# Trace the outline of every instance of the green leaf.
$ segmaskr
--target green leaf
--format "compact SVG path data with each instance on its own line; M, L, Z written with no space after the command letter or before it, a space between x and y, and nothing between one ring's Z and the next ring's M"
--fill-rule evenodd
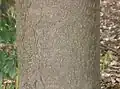
M4 73L0 72L0 89L2 89L2 82L3 74Z
M13 79L14 79L16 75L16 71L15 67L10 70L12 71L9 71L9 76Z

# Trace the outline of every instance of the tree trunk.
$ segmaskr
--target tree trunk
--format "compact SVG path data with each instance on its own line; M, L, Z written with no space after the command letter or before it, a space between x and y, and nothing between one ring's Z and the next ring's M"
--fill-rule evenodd
M99 6L99 0L16 0L17 14L17 37L18 55L20 71L20 89L100 89L99 82L100 78L99 57L99 10L98 12Z

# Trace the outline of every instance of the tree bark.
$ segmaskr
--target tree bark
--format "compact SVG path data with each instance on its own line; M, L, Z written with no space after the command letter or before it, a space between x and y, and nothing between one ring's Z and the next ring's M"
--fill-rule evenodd
M99 82L100 78L99 57L100 54L99 51L99 0L16 0L17 14L17 39L18 55L20 71L20 89L100 89Z

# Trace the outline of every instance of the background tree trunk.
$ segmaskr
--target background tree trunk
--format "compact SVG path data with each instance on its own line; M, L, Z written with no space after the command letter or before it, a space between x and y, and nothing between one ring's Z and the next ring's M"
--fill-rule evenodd
M20 89L100 89L99 82L100 78L99 57L99 10L98 12L99 6L99 0L16 0L17 12L18 17L17 18L17 38L18 52L18 56L20 67Z

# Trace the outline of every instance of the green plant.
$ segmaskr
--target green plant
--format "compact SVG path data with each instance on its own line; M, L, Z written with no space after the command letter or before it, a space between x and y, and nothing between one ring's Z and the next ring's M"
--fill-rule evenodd
M2 11L2 13L0 19L0 89L2 89L4 87L5 87L4 89L15 89L15 84L14 82L16 78L17 73L16 70L18 66L17 60L16 47L15 49L14 45L16 38L16 28L15 11L13 6L10 6L10 2L14 0L3 0L1 4L8 5L9 5L9 8L5 9L7 10ZM6 84L7 81L11 81L13 82L9 83ZM2 43L5 46L1 46Z
M100 63L101 72L102 71L104 71L108 66L111 62L112 58L112 55L110 51L106 52L107 53L103 56L101 56Z
M13 44L15 42L16 38L16 30L15 26L16 22L15 18L13 17L9 14L5 15L4 13L3 16L0 21L0 43L8 43Z

